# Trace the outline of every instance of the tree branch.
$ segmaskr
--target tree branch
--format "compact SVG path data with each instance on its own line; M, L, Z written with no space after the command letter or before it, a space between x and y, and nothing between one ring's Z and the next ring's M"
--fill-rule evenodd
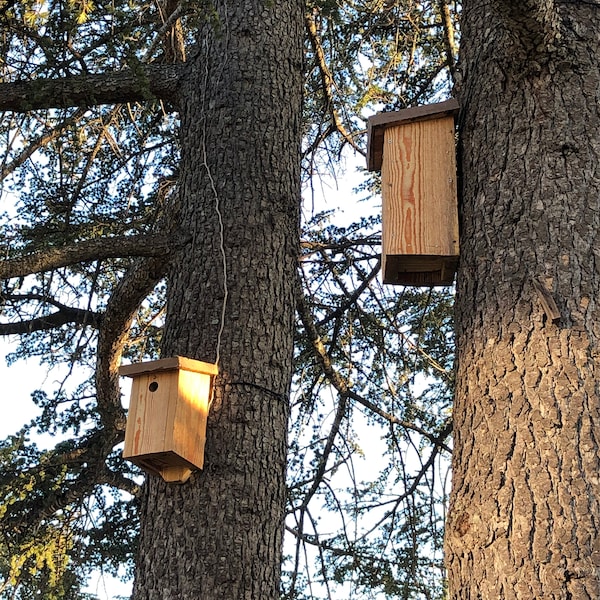
M95 379L98 410L105 428L113 428L123 433L125 429L125 414L121 406L118 370L120 364L123 347L127 339L132 321L141 303L165 274L169 261L167 257L153 257L151 258L140 258L125 275L111 296L105 311L98 341Z
M88 310L67 307L56 312L37 318L31 320L0 324L0 336L11 335L18 335L30 333L36 331L52 329L71 323L87 325L98 328L101 322L101 315Z
M335 82L327 64L325 54L319 39L316 23L310 14L305 14L305 22L311 44L321 73L322 87L327 104L327 109L331 116L335 128L346 142L350 144L353 149L361 155L366 156L365 151L358 146L351 133L347 131L335 107L333 92L335 86Z
M57 308L57 312L32 319L0 324L0 335L17 335L31 333L35 331L52 329L69 323L73 323L90 326L99 329L102 321L102 315L90 310L74 308L57 301L52 297L34 293L18 294L4 294L0 292L0 306L6 303L16 303L37 302L41 304L48 304Z
M343 378L334 367L322 341L309 309L305 301L300 281L298 280L296 296L297 311L303 326L311 342L314 351L323 373L342 398L353 400L391 423L416 432L429 440L433 445L451 453L450 449L444 442L451 430L451 421L446 422L439 433L431 433L412 423L398 418L380 408L372 402L350 389Z
M0 475L0 490L10 489L14 487L14 482L34 480L59 483L51 488L42 496L26 494L16 502L2 519L2 527L9 528L14 532L30 530L45 520L52 518L57 512L72 504L79 505L93 490L96 486L110 485L135 495L139 494L139 486L132 480L123 475L111 471L106 464L106 459L117 442L122 441L122 435L113 430L100 429L94 431L78 443L71 440L59 443L55 448L47 451L41 456L39 463L25 469L17 462L13 463ZM68 480L64 481L65 467L71 476Z
M0 169L0 180L2 180L12 173L16 168L20 166L39 149L53 140L59 137L64 131L68 127L76 123L85 114L86 109L82 108L50 130L28 143L24 149L8 164Z
M166 256L173 251L173 239L169 236L157 234L150 235L126 236L118 236L88 240L69 246L50 248L45 250L20 257L0 261L0 279L6 279L25 276L88 261L133 256Z
M316 326L322 326L335 319L343 315L349 308L355 304L358 299L369 286L371 282L377 275L381 268L381 259L379 258L376 263L376 264L367 277L364 278L360 286L357 288L350 294L344 285L342 288L347 299L335 309L318 322ZM324 259L327 263L331 263L325 253L322 253ZM335 275L334 269L330 267L332 274ZM344 284L340 280L339 284Z
M302 240L301 245L303 252L301 260L305 260L310 254L319 253L326 251L340 252L349 249L355 249L361 246L377 246L381 245L381 235L374 235L372 236L357 238L343 238L338 241L327 243L318 241Z
M0 84L0 111L26 112L34 109L63 108L77 106L85 107L103 104L112 104L144 101L154 98L166 100L176 104L178 84L184 65L180 64L168 65L141 65L137 70L126 70L110 73L84 75L58 79L41 79Z
M449 7L446 0L438 0L438 8L442 20L444 35L444 43L446 51L448 67L451 75L452 81L456 81L456 58L458 55L458 48L455 39L454 25L453 25Z

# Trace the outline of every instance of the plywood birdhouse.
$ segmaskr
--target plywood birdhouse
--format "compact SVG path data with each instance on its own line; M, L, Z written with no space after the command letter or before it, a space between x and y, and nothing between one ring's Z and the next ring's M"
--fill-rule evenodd
M203 467L208 409L212 391L212 379L218 372L216 365L178 356L156 361L120 366L119 375L133 377L123 456L145 470L160 475L167 482L183 482L188 479L192 471Z
M459 255L459 236L458 225L454 118L458 111L458 104L455 99L444 102L395 112L381 113L370 118L368 125L368 170L381 170L382 186L382 270L384 283L421 286L452 285Z

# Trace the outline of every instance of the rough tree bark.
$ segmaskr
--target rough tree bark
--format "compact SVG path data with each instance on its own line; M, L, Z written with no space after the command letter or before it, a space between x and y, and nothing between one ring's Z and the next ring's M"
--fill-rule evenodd
M462 217L462 243L457 295L458 370L454 422L453 488L446 544L451 599L600 598L600 467L598 429L600 422L599 366L600 214L600 12L594 3L543 0L475 2L463 1L461 60ZM544 310L544 289L555 301L561 316L555 321L549 306Z
M285 496L286 440L289 389L292 371L294 305L293 288L298 242L299 200L299 165L303 11L301 0L248 0L241 2L214 2L218 16L200 32L198 54L188 59L189 71L180 79L179 100L182 136L180 234L192 240L175 260L169 278L167 318L162 350L163 356L180 355L211 362L219 358L220 373L210 414L204 468L183 485L166 484L158 477L148 478L142 509L142 529L133 598L140 599L257 599L278 597ZM227 294L224 298L224 251Z

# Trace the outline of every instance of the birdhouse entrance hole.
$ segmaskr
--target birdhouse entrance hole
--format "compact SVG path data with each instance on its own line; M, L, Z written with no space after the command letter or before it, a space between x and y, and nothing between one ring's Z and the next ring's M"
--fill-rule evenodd
M159 475L167 482L185 482L193 471L203 467L207 417L212 390L212 379L218 373L216 365L178 356L160 360L122 366L119 370L120 375L133 377L123 456L146 471Z

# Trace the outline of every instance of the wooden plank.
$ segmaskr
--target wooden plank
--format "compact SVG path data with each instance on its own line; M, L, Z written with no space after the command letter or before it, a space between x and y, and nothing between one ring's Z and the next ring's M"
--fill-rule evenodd
M203 468L208 411L212 390L212 378L217 366L179 357L132 366L133 370L125 369L125 374L132 376L133 380L123 456L147 471L160 475L168 482L185 482L193 469ZM200 372L200 368L211 373Z
M459 110L459 104L454 98L443 102L405 109L397 111L379 113L369 118L367 129L368 136L367 149L367 166L370 171L380 170L382 166L385 133L388 128L417 121L441 118L445 116L455 116Z
M172 447L176 453L199 468L203 468L204 460L204 451L206 440L206 429L211 390L211 376L204 374L194 373L187 371L181 371L179 375L179 397L173 423L173 430Z
M135 457L127 458L132 462L147 472L160 476L167 482L178 483L184 483L196 468L196 466L191 464L172 452L165 452Z
M454 121L452 115L441 118L406 123L386 129L382 177L383 215L382 246L384 283L399 283L397 272L413 273L439 271L438 280L434 277L429 285L443 284L453 273L448 274L456 263L459 251L454 130ZM390 261L391 256L397 257L394 261Z
M440 285L452 285L458 264L458 256L444 257L417 256L413 257L389 255L383 257L382 264L383 279L384 283L389 284L426 287Z
M123 454L124 458L168 451L172 451L172 429L177 400L177 389L178 371L163 373L158 377L152 373L144 374L133 381ZM157 388L153 391L150 384L157 384Z

